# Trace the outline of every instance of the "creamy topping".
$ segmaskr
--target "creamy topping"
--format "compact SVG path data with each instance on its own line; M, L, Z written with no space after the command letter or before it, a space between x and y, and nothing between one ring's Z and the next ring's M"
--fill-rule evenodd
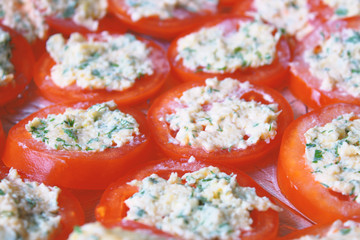
M323 2L329 6L334 9L335 17L336 18L342 18L355 16L359 16L360 14L360 1L358 0L322 0Z
M99 19L103 18L106 15L108 4L107 0L53 0L36 0L40 1L45 15L54 15L58 18L72 19L76 24L83 26L93 31L97 30L99 22Z
M125 230L119 227L107 228L102 225L98 221L93 223L89 223L84 225L80 227L75 227L74 230L69 237L68 240L165 240L165 238L153 235L145 231L139 230L133 231Z
M47 240L52 233L59 227L60 221L59 208L57 200L60 190L58 187L50 187L34 182L22 180L15 169L11 169L8 176L0 181L0 239L15 239L38 240Z
M131 17L132 21L137 21L143 18L152 17L158 17L161 19L182 18L186 16L183 12L181 15L181 9L193 13L202 12L206 11L215 12L219 1L217 0L124 0L127 7L127 12ZM174 16L177 12L178 16Z
M30 1L16 0L0 0L0 8L1 16L3 19L3 24L12 28L24 35L30 42L34 41L37 38L43 39L49 27L46 23L46 16L54 16L58 18L70 18L77 24L88 28L93 31L97 29L98 25L98 20L105 16L107 9L107 0L55 0L34 0Z
M255 16L260 18L276 26L277 28L282 29L287 33L291 35L295 35L299 39L303 38L307 34L312 31L313 28L308 21L314 18L314 14L309 12L308 0L271 0L273 1L265 0L254 0L254 6L256 10Z
M356 202L360 203L360 198L358 198L360 191L360 148L359 144L360 134L360 119L352 113L342 115L323 126L317 126L308 130L305 135L306 141L306 148L305 155L308 163L312 170L312 173L316 181L321 183L327 188L340 193L344 195L348 195L355 198Z
M226 149L230 151L233 149L244 149L260 141L270 142L276 135L277 123L277 117L280 113L277 104L264 104L254 101L248 101L238 98L240 92L245 92L252 86L248 82L242 83L233 79L227 78L221 82L215 78L206 80L206 86L192 88L184 92L182 96L175 100L179 105L173 108L173 113L167 115L165 121L170 125L170 129L177 132L175 138L171 138L172 142L182 145L189 145L197 147L201 147L209 151L217 149Z
M14 80L14 67L10 60L12 55L11 50L11 42L10 44L11 38L9 34L9 33L0 28L0 87L8 84Z
M188 35L178 40L177 47L178 54L175 60L182 60L182 64L187 68L194 71L201 71L214 73L225 72L233 72L238 69L246 67L258 67L271 64L276 56L276 45L281 35L280 32L274 35L275 28L267 24L257 21L239 22L240 27L236 30L228 33L224 26L219 25L209 28L203 28L199 31Z
M321 81L320 89L327 91L331 91L336 87L350 95L356 97L360 97L360 31L349 29L345 29L340 32L333 33L330 37L322 40L312 49L308 49L304 54L304 60L308 63L312 74Z
M136 80L145 75L149 75L153 74L153 68L152 63L149 57L151 50L146 44L135 38L132 34L118 35L111 35L106 32L101 32L101 39L92 34L87 38L78 33L73 33L67 42L60 33L52 36L47 42L47 50L56 63L51 70L51 80L58 86L62 88L74 84L85 89L104 89L121 91L129 88L134 85Z
M359 223L355 222L356 221L349 220L343 223L342 221L338 220L331 225L331 226L327 233L326 232L323 236L315 235L309 235L296 239L299 240L353 240L360 239L360 228Z
M50 114L45 118L35 118L26 125L26 130L30 132L33 138L44 143L49 149L79 151L102 151L108 148L118 148L126 144L132 144L135 135L139 135L139 125L133 117L120 111L113 101L94 105L86 109L79 109L67 108L63 114Z
M207 167L191 173L184 174L181 178L175 173L171 174L168 181L154 174L140 181L136 179L128 184L139 187L139 191L130 198L124 201L129 208L126 218L159 228L166 232L179 236L185 239L238 239L238 236L244 231L251 231L251 225L253 221L250 216L250 212L254 210L262 211L266 211L270 209L281 210L276 205L272 204L267 197L260 197L256 195L255 188L238 186L235 174L229 175L214 167Z

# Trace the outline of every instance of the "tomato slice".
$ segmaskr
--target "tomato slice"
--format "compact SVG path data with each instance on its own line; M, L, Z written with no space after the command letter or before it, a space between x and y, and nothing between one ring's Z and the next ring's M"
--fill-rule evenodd
M307 228L296 231L281 238L278 240L284 240L297 239L307 235L316 236L322 236L326 234L330 229L333 223L334 222L327 222L329 223L319 224L315 225ZM358 223L359 220L351 220ZM343 222L347 221L344 218Z
M109 11L117 17L130 29L137 32L167 40L172 39L177 36L181 33L189 30L195 27L203 24L212 19L216 13L208 12L195 13L191 12L185 10L174 13L175 18L162 20L157 17L149 17L141 19L137 21L133 21L130 16L127 12L126 0L109 0ZM217 12L219 12L222 7L226 6L230 6L237 1L233 0L220 0L219 3Z
M339 103L322 108L302 116L291 123L285 132L283 138L281 145L278 162L278 183L281 190L290 202L301 212L312 220L318 223L322 223L333 220L346 217L357 216L360 214L360 205L352 200L348 197L330 190L315 180L311 173L311 169L308 165L305 156L305 152L306 144L304 135L307 130L316 126L322 126L331 121L340 115L348 113L360 114L360 106L347 104L343 104Z
M22 92L29 83L31 81L34 61L35 61L33 53L31 47L25 38L18 33L0 24L1 28L9 33L11 38L12 52L12 56L10 60L13 65L15 70L14 75L14 82L0 87L0 106L5 104L14 99Z
M151 47L152 49L149 56L153 65L153 74L143 76L139 79L137 79L134 85L128 89L121 91L109 91L105 89L83 89L75 85L71 85L64 88L61 88L54 84L50 77L51 68L55 65L55 63L48 53L45 53L37 63L35 67L34 80L40 90L40 94L46 98L54 102L95 100L100 101L114 100L119 105L132 105L148 99L158 92L165 82L168 77L170 68L166 58L165 53L161 46L158 45L152 41L137 37L137 39L147 44L147 47ZM101 35L97 35L101 40Z
M315 108L335 103L341 102L355 104L360 104L360 99L351 95L340 89L336 88L330 91L327 91L320 89L321 84L321 80L312 75L309 69L309 64L305 62L303 58L304 52L308 49L313 49L324 36L327 37L334 33L346 28L355 29L360 30L360 18L350 18L352 19L342 20L327 23L318 28L301 43L297 46L295 50L293 63L291 65L291 74L289 87L294 96L295 96L310 107Z
M155 100L148 113L148 120L151 132L154 136L154 140L163 152L170 157L175 158L187 157L194 156L196 159L213 163L231 164L233 166L250 166L263 159L280 145L282 135L286 127L293 120L293 113L291 107L281 94L274 90L266 87L262 87L254 85L244 92L237 95L238 99L244 99L248 101L254 100L264 104L270 104L274 103L278 104L278 109L282 113L278 116L277 123L277 131L276 136L267 143L264 141L260 141L253 145L249 146L245 149L217 149L209 152L202 148L191 146L181 146L180 144L174 143L170 140L174 134L170 128L169 124L160 119L166 119L166 115L174 112L174 107L178 106L176 99L181 97L183 93L191 88L205 85L204 83L196 82L189 82L181 85L165 93Z
M154 173L163 178L168 179L172 172L176 172L180 176L188 172L196 171L207 166L203 163L195 162L190 163L186 161L162 160L149 162L138 168L130 172L130 171L108 187L95 210L96 219L105 224L113 224L120 221L126 216L127 208L124 201L138 191L137 188L126 184L134 179L141 180ZM251 214L252 220L253 218L252 231L244 232L241 235L241 239L246 240L267 239L271 239L276 236L278 227L278 214L275 210L270 210L262 212L254 210ZM224 167L220 165L213 165L211 166L219 167L221 171L229 174L233 173L237 175L237 181L241 187L242 186L255 187L257 196L266 196L272 198L257 183L244 173L234 168L230 169Z
M127 171L129 167L136 167L139 163L147 160L149 149L149 134L144 114L132 109L121 109L122 112L130 114L135 118L139 125L140 135L136 135L132 144L126 144L118 148L112 148L99 152L67 151L61 151L49 149L44 143L33 138L29 132L25 129L25 125L35 117L44 118L49 114L59 114L64 112L66 108L85 109L95 104L94 102L82 102L80 103L71 103L55 105L50 106L32 114L11 128L8 136L3 157L3 162L9 167L13 167L27 174L28 178L51 185L80 189L103 189L110 183Z
M53 236L48 239L61 240L65 240L72 231L75 226L82 225L85 221L84 212L81 206L79 201L72 193L65 189L61 189L60 193L58 197L59 214L61 218L59 228L55 230L55 232ZM9 168L5 167L1 162L0 167L0 179L4 178L8 175ZM26 174L19 171L20 176L24 179L28 179Z
M50 27L53 32L59 32L67 36L74 32L78 32L83 34L87 33L91 33L92 31L85 27L79 25L70 19L67 19L57 18L49 16L50 17L46 17L46 21ZM111 33L124 33L126 30L125 26L116 18L113 16L108 14L103 18L99 20L99 24L98 29L94 32L98 32L107 31Z
M276 88L281 88L285 86L289 73L289 68L288 64L291 56L290 50L287 42L284 37L281 37L276 47L276 56L272 64L254 68L248 67L239 69L232 73L210 73L199 71L194 71L189 69L184 66L182 60L175 60L178 54L177 47L179 39L189 34L199 31L201 28L206 27L220 26L224 28L226 32L235 31L239 26L239 22L248 22L254 20L248 17L226 16L221 16L216 19L206 23L205 25L191 29L190 31L175 39L171 44L168 51L168 57L173 71L176 76L183 81L202 81L208 78L215 77L226 77L237 78L242 81L247 81L261 85Z

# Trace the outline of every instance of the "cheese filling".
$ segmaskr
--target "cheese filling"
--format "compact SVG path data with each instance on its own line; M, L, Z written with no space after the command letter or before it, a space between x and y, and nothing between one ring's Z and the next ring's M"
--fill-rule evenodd
M52 233L59 227L60 221L59 208L57 200L60 190L58 187L48 187L43 184L22 180L15 169L11 169L8 176L0 181L0 239L16 239L39 240L47 240Z
M225 149L229 151L233 149L244 149L260 141L264 141L268 143L275 137L277 126L277 118L280 113L277 104L264 104L254 101L247 101L239 98L242 92L246 92L252 86L248 82L242 83L233 79L229 78L219 82L216 78L206 80L206 86L202 87L196 87L185 91L181 97L175 100L177 104L173 109L173 113L166 115L166 119L159 119L167 122L171 130L176 132L175 138L171 137L170 141L183 146L188 145L196 147L201 147L208 151L219 149Z
M188 35L178 40L177 47L178 54L176 58L177 61L182 60L182 64L187 68L193 71L200 71L214 73L229 72L233 72L239 69L249 67L255 68L271 64L276 56L276 45L281 35L280 31L273 35L275 28L267 24L257 21L250 22L239 22L240 27L236 30L231 32L226 32L225 26L218 25L214 27L207 28L203 28L199 31Z
M122 229L121 227L106 228L98 222L90 223L84 225L80 227L75 227L74 230L69 237L68 240L165 240L165 238L153 235L148 232L140 230L131 231Z
M159 228L166 232L179 236L185 239L237 239L241 232L246 231L251 231L251 225L253 221L250 216L250 212L254 210L262 211L266 211L270 209L281 210L266 197L260 197L256 195L255 188L238 186L235 174L228 175L222 172L218 168L212 167L206 167L194 172L185 174L180 178L176 173L172 173L168 181L154 174L140 181L136 179L128 184L139 187L139 191L124 202L129 208L126 218Z
M113 101L94 105L87 109L79 109L67 108L63 114L50 114L45 118L35 118L26 125L26 130L31 134L33 138L44 143L49 149L79 151L102 151L109 148L118 148L126 144L130 144L134 141L134 136L140 134L139 129L139 125L133 117L120 111Z
M152 17L158 17L163 20L165 19L178 18L185 18L187 14L181 12L184 11L195 13L207 11L208 12L214 12L216 11L219 0L124 0L127 7L127 12L130 16L133 21L137 21L143 18Z
M12 28L19 32L26 37L31 43L38 38L42 39L44 38L49 27L46 22L46 17L50 16L54 16L58 18L72 19L77 24L85 27L94 32L98 27L98 21L106 15L107 7L107 0L55 0L35 0L31 1L13 0L0 0L0 6L1 18L3 18L3 24Z
M315 17L314 14L310 13L308 5L308 0L271 0L273 1L265 0L254 0L254 8L256 9L256 13L251 13L261 19L276 26L278 28L283 30L290 35L294 35L299 39L303 38L305 35L311 32L313 28L309 22L311 20Z
M334 9L335 17L336 18L342 18L355 16L359 16L360 14L360 1L358 0L322 0L323 2L329 6Z
M305 134L306 144L305 154L307 161L312 170L312 173L316 181L336 192L353 197L356 202L360 203L360 198L357 197L360 195L360 147L359 143L360 135L360 119L352 113L342 115L323 126L317 126L308 130Z
M42 6L45 16L54 16L58 18L71 19L77 24L85 27L92 31L98 30L99 20L106 16L108 4L107 0L55 0L36 0L41 2Z
M12 55L11 50L11 42L10 44L11 38L9 34L9 33L0 28L0 87L8 84L14 80L14 67L10 60Z
M337 88L354 97L360 97L360 31L349 29L345 29L340 32L334 33L328 38L324 39L315 46L315 48L305 51L304 56L304 60L309 64L309 68L312 75L321 80L321 84L320 89L326 91L330 91Z
M154 71L151 60L149 58L151 50L146 44L136 39L132 34L118 35L113 36L106 32L101 32L101 41L95 36L89 36L88 39L78 33L72 33L67 43L62 35L58 34L51 36L46 45L47 50L56 63L52 68L50 78L58 86L63 88L73 84L84 89L102 89L122 91L131 87L135 84L135 81L145 75L152 75Z
M360 226L357 222L350 220L343 222L340 220L336 220L331 226L327 233L322 236L316 235L309 235L296 239L299 240L351 240L360 239Z

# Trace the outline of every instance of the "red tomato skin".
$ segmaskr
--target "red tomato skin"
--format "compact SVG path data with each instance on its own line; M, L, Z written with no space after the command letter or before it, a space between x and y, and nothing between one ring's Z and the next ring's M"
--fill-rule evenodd
M96 219L104 224L113 224L121 221L126 215L128 209L125 204L124 201L138 191L136 187L131 186L126 184L131 180L136 179L140 180L154 173L158 174L160 177L168 179L171 172L177 172L180 177L185 173L196 171L209 165L195 161L195 162L190 163L186 161L170 160L165 160L163 159L146 163L140 167L130 172L130 171L108 187L105 191L98 205L95 210ZM273 239L277 235L279 221L277 212L273 210L269 210L264 212L256 211L251 212L251 216L255 222L252 225L253 231L247 232L243 232L240 239L247 240ZM240 186L244 186L255 187L258 196L265 196L272 200L272 197L253 180L247 175L237 169L232 168L230 169L217 164L211 164L215 167L219 167L221 171L228 174L233 173L237 175L237 180Z
M166 58L165 53L162 47L152 41L136 37L140 40L146 43L146 45L154 49L151 52L150 57L153 63L153 67L154 73L150 76L144 76L137 80L133 86L123 91L109 91L105 89L83 89L73 84L64 88L61 88L54 84L50 77L50 71L55 63L49 54L46 52L36 64L34 74L34 79L35 83L40 90L40 94L52 102L59 103L67 101L103 101L114 100L119 105L124 106L135 105L152 97L159 91L169 77L170 68Z
M5 142L5 134L0 120L0 157L1 157L4 150Z
M25 129L25 125L35 117L43 118L50 114L56 114L64 112L67 107L86 109L96 103L94 102L83 102L79 103L71 103L55 105L50 106L32 114L15 125L9 132L5 147L3 158L3 162L9 167L13 167L27 174L28 178L36 181L43 182L47 184L76 189L104 189L109 184L123 174L131 167L136 167L140 162L145 161L150 157L146 153L150 152L150 146L149 133L146 124L146 119L142 113L132 109L121 109L123 112L131 114L138 122L141 135L135 136L133 144L127 144L119 148L107 149L101 152L64 151L60 151L48 149L45 144L32 138L31 134Z
M336 103L341 103L360 104L360 98L352 96L343 91L336 88L330 91L326 91L319 88L321 84L320 79L316 78L310 73L309 66L303 59L303 54L305 50L311 47L315 47L317 42L325 36L326 37L330 36L330 34L345 28L360 29L360 16L355 18L352 18L325 23L304 39L304 41L295 48L294 59L291 65L290 74L291 72L289 87L293 95L299 99L308 106L315 109L328 105Z
M195 72L187 68L183 65L182 60L177 61L176 56L178 55L177 48L177 43L179 39L187 35L198 31L204 27L211 27L217 25L225 25L227 29L232 30L236 28L239 21L252 21L254 18L246 17L242 17L231 15L226 15L224 16L220 16L202 26L194 28L172 41L168 51L168 58L173 72L181 81L203 81L208 78L217 77L225 78L226 77L236 78L242 81L248 81L260 85L280 89L286 86L289 75L289 67L288 65L291 58L291 54L289 46L285 38L281 37L277 45L276 57L272 64L263 66L258 68L246 68L234 71L233 73L211 73L195 71Z
M308 165L304 156L305 152L305 139L304 135L307 130L318 125L322 126L329 122L333 119L342 114L351 113L360 114L360 106L348 104L340 104L330 105L314 111L302 116L291 123L286 130L284 134L280 149L277 170L278 183L281 191L290 202L303 214L316 223L324 223L338 219L351 217L360 215L360 205L354 201L350 200L348 196L344 196L339 193L334 192L326 188L314 179L311 173L311 169Z
M8 84L4 86L0 86L0 106L4 105L9 102L15 99L26 87L30 82L32 77L33 65L35 61L33 53L31 47L25 38L18 33L14 31L7 27L0 24L0 28L10 33L11 38L12 52L12 56L10 60L14 67L15 72L14 75L14 82Z
M279 240L288 240L295 239L299 238L303 236L309 235L318 236L316 235L322 236L327 233L330 229L332 224L333 224L333 221L330 222L321 224L317 224L307 228L295 231L283 237L279 238ZM359 220L360 219L343 219L342 221L352 220L357 222L360 223Z
M209 12L201 14L186 12L186 17L183 19L169 19L161 20L157 17L150 17L141 19L136 22L132 21L131 17L127 14L125 4L125 0L109 0L109 11L121 21L122 21L124 25L133 31L166 40L170 40L182 33L187 31L191 29L196 26L200 26L205 23L212 19L218 13L211 13ZM236 0L220 0L220 3L218 7L218 12L224 6L231 6Z
M60 210L61 221L60 232L55 236L55 240L66 240L71 232L72 232L74 227L77 226L83 225L85 221L84 212L77 198L72 194L68 191L64 189L62 189L58 199Z
M166 114L172 112L171 109L174 104L174 98L180 98L183 92L191 88L205 85L204 83L196 82L189 82L172 89L162 95L154 101L148 112L148 122L154 141L166 155L172 158L188 158L193 155L198 160L204 161L210 164L215 163L219 163L227 165L243 167L252 166L256 163L263 160L268 154L276 150L280 144L282 135L286 127L293 119L293 112L291 107L281 94L270 88L262 87L254 85L249 92L242 95L241 98L248 100L248 101L253 100L268 104L271 103L277 103L279 108L282 112L278 117L278 128L277 133L274 139L270 140L270 143L260 142L243 150L231 149L221 149L210 152L203 149L190 146L183 146L169 142L169 138L172 134L167 124L158 120L163 117L165 119ZM271 96L274 101L270 102L264 99L264 95Z
M65 36L69 36L72 33L77 32L83 34L90 33L94 32L99 33L103 31L107 31L110 33L118 33L116 34L125 33L127 29L123 25L118 19L113 16L108 14L109 15L107 15L101 19L100 18L98 28L96 31L92 31L85 27L77 24L72 20L71 19L67 19L52 17L51 16L46 18L46 22L50 27L50 31L53 33L59 32L65 35Z

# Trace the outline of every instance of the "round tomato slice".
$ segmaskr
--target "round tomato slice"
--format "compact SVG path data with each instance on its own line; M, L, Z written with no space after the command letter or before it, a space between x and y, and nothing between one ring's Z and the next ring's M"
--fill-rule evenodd
M179 40L189 34L194 33L205 27L209 28L210 27L218 26L222 28L227 32L235 31L241 26L239 23L254 21L252 18L231 16L221 16L203 26L195 28L173 41L170 46L168 52L168 57L173 71L176 76L183 81L202 81L208 78L215 77L226 77L237 78L242 81L247 81L261 85L276 88L281 88L285 86L289 73L289 68L288 64L291 56L290 50L287 42L284 37L281 37L276 46L276 56L274 60L271 64L255 68L247 67L239 69L233 72L215 73L209 73L198 70L194 71L183 65L183 59L177 60L178 53L177 49Z
M188 172L196 171L208 165L196 161L191 163L185 161L161 160L149 162L140 167L136 170L129 172L114 183L110 185L104 193L98 205L95 210L96 219L105 224L113 224L122 220L126 215L128 209L124 202L128 198L138 191L137 187L128 185L127 183L134 179L141 180L149 176L154 173L167 180L172 172L176 172L180 176ZM253 219L252 230L243 232L240 237L244 240L251 239L251 240L262 239L271 239L276 236L278 228L278 213L273 210L264 211L264 212L255 210L251 212L251 218ZM217 165L213 165L211 166L219 167L221 171L229 174L233 173L237 175L237 181L240 186L252 187L256 189L256 194L259 196L265 196L271 198L257 183L244 173L236 169L230 169Z
M0 28L9 33L11 38L12 51L12 55L10 60L14 67L14 81L6 85L0 87L0 106L5 104L10 101L16 98L25 88L31 80L33 72L33 66L35 59L31 47L25 38L18 33L14 31L7 27L0 25Z
M123 22L125 26L134 31L155 37L168 40L172 39L177 36L181 33L189 30L196 26L202 25L213 18L216 13L213 13L209 11L198 13L191 12L184 10L179 10L174 13L174 18L161 20L159 17L149 17L143 18L137 21L133 21L130 16L127 12L126 0L109 0L109 11L117 17ZM218 11L224 6L229 6L233 4L236 0L219 0Z
M29 132L25 129L25 125L30 121L36 117L43 118L50 114L59 114L64 112L66 108L85 109L95 104L94 102L82 102L80 103L71 103L55 105L50 106L32 114L18 123L10 129L7 140L3 157L3 162L9 167L13 167L27 174L28 178L51 185L81 189L104 189L110 183L127 171L129 167L134 167L141 162L147 160L149 149L149 134L144 114L132 109L121 109L122 112L130 114L135 118L139 125L140 135L135 135L131 144L126 144L117 148L111 148L98 152L75 151L55 150L49 149L44 143L33 138Z
M346 28L360 30L360 18L350 18L352 19L342 20L326 23L317 29L300 44L298 44L295 50L293 62L291 64L291 74L289 87L293 95L312 108L319 108L319 107L339 102L355 104L360 104L360 97L355 97L336 87L329 91L321 90L321 84L322 80L312 75L309 69L309 64L304 59L304 52L309 49L313 49L322 39L329 37L334 33Z
M54 84L50 77L51 68L56 64L48 53L45 53L37 63L35 67L34 81L40 90L40 94L46 98L54 102L95 100L100 101L114 100L119 105L132 105L145 100L151 97L159 91L168 77L170 68L166 58L164 50L158 45L152 41L136 37L137 39L145 43L148 47L152 49L149 56L153 65L153 74L143 76L136 80L134 86L122 91L109 91L105 89L84 89L77 86L75 84L62 88ZM99 37L100 40L102 35L94 35Z
M54 32L59 32L67 36L74 32L78 32L83 34L87 33L91 33L92 31L85 27L81 26L77 24L73 21L71 19L57 18L49 16L50 17L46 17L46 21L50 27ZM103 18L99 20L99 22L98 29L94 32L98 32L107 31L110 33L124 33L126 30L125 26L116 18L113 16L108 14Z
M303 229L296 231L281 238L278 240L287 240L296 239L309 235L318 237L316 239L323 236L328 233L332 226L333 222L328 222L330 223L319 224ZM343 228L338 230L345 230L342 234L345 235L349 233L346 229L350 229L346 227ZM357 223L360 223L359 220L351 220L354 221ZM345 220L341 221L343 222L347 221ZM348 236L345 236L345 240L346 238ZM350 239L352 238L347 238Z
M84 212L78 200L72 193L65 189L61 189L60 193L58 197L59 214L61 218L59 227L55 231L53 235L48 239L61 240L65 240L69 235L72 231L75 226L82 225L85 221ZM9 169L2 164L0 164L0 175L1 179L6 177L8 173ZM28 179L26 174L19 171L20 176L24 179Z
M181 85L165 93L155 100L148 113L148 120L151 132L154 136L154 140L165 154L173 158L178 158L194 156L198 160L206 161L210 163L218 163L235 165L240 166L251 165L263 159L280 145L282 135L286 127L293 120L293 112L289 104L280 93L270 88L253 85L243 92L239 91L237 97L249 101L253 100L265 104L278 104L278 111L282 111L277 119L277 129L276 136L267 143L262 140L244 149L216 149L210 152L200 147L188 146L190 145L182 146L172 140L176 134L170 127L169 123L165 121L167 115L174 112L174 108L178 106L177 99L181 97L184 92L194 87L205 86L205 83L195 82L191 83L189 82Z
M349 196L345 196L340 193L335 192L327 188L315 180L310 167L307 163L305 156L306 143L304 134L311 128L318 126L322 126L343 114L351 113L360 114L360 106L347 104L343 104L339 103L325 107L302 116L291 123L285 132L282 140L278 162L278 183L281 190L287 198L300 212L304 214L312 220L318 223L322 223L341 218L360 215L360 205L354 201Z

